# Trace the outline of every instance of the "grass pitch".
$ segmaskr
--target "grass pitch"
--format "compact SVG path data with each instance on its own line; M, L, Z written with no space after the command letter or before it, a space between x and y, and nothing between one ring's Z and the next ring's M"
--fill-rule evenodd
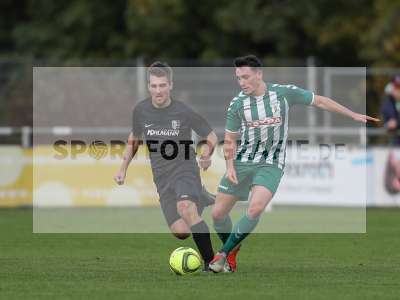
M180 241L167 234L32 234L32 210L0 210L0 299L194 299L380 299L400 299L400 209L368 209L367 214L367 234L253 234L246 240L239 255L239 271L234 274L198 274L187 277L177 277L168 269L168 258L171 251L182 245L194 247L192 240ZM214 235L214 246L219 249L220 243Z

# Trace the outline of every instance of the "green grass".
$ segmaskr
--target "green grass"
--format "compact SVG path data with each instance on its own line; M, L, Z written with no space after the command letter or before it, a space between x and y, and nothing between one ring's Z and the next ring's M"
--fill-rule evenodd
M35 208L33 212L33 232L38 233L169 233L169 229L165 224L165 220L159 207L121 207L107 208L101 207L79 208ZM275 206L258 223L255 232L260 233L366 233L366 211L364 207L357 208L345 207L283 206ZM240 204L235 206L231 213L233 221L240 219L246 211L247 205ZM211 225L211 210L209 206L201 215Z
M367 213L367 234L253 234L246 240L239 256L239 272L234 274L199 274L188 277L178 277L170 271L167 264L169 253L181 244L194 247L191 240L179 241L166 234L32 234L32 210L0 210L0 299L121 299L337 299L400 299L400 209L369 209ZM213 244L220 245L216 238Z

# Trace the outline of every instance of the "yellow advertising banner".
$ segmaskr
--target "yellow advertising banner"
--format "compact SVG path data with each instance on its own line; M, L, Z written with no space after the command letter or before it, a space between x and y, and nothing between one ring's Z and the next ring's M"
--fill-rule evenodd
M9 207L28 206L32 205L32 149L23 149L17 146L0 146L0 207Z
M24 149L14 146L0 146L0 207L13 207L31 205L43 207L60 206L153 206L158 205L158 196L153 180L147 152L142 146L131 163L124 186L119 186L114 182L113 177L121 163L121 149L114 152L111 145L104 145L102 150L87 147L78 149L71 147L65 147L59 150L54 146L44 145L46 146L37 146L32 149ZM202 173L203 182L211 192L215 192L220 179L225 169L224 160L216 155L211 168L207 171Z

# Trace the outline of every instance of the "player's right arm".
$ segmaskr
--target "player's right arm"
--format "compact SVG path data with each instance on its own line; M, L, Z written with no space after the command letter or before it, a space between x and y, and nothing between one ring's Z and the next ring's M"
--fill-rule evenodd
M238 98L234 98L231 102L229 107L228 107L226 124L223 150L226 163L226 178L233 183L237 184L238 182L234 165L234 160L236 156L237 140L239 135L242 122L238 112L237 99Z
M124 183L126 176L127 170L131 161L137 152L139 145L139 139L134 136L133 133L130 133L127 144L123 156L123 160L120 168L114 176L114 179L116 183L120 185L124 184Z
M134 108L132 118L133 123L132 124L132 132L129 134L127 144L123 156L123 160L120 168L114 176L115 182L120 185L124 184L126 176L127 170L131 161L135 155L137 151L140 144L140 138L137 138L142 136L143 132L143 126L141 118L141 111L140 104Z
M234 165L234 160L236 155L237 141L238 133L236 132L225 131L223 150L226 163L226 178L233 183L237 184L238 182Z

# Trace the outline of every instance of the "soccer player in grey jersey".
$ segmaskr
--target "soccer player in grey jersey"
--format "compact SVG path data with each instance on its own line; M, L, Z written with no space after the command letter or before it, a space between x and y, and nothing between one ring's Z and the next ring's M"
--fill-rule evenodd
M155 62L148 70L148 89L151 97L137 103L133 112L132 131L128 139L128 143L120 169L113 178L119 184L123 184L125 179L128 167L132 159L138 150L139 142L143 136L149 151L153 177L160 199L160 205L167 223L174 236L180 239L185 239L190 236L190 232L205 262L205 269L208 270L208 264L214 255L210 238L209 228L200 215L205 207L215 200L202 188L199 167L205 170L210 166L212 153L218 138L206 120L183 103L171 98L170 93L173 87L172 70L166 63ZM196 154L191 144L192 131L205 138L209 146L201 155L197 165Z
M256 226L262 213L271 200L277 189L282 176L285 161L288 132L288 113L291 106L297 104L312 105L325 110L342 114L358 122L379 121L378 119L356 113L327 97L316 95L312 92L292 85L283 85L264 82L261 62L257 57L251 55L238 58L234 62L237 80L242 91L232 100L228 108L225 134L224 151L226 162L226 172L220 183L216 200L212 213L215 228L224 246L214 257L210 264L210 268L215 272L221 272L227 260L232 270L236 270L236 256L242 241ZM250 192L250 197L247 212L232 228L232 223L228 214L238 200L247 200ZM238 147L236 141L239 136L242 144Z

